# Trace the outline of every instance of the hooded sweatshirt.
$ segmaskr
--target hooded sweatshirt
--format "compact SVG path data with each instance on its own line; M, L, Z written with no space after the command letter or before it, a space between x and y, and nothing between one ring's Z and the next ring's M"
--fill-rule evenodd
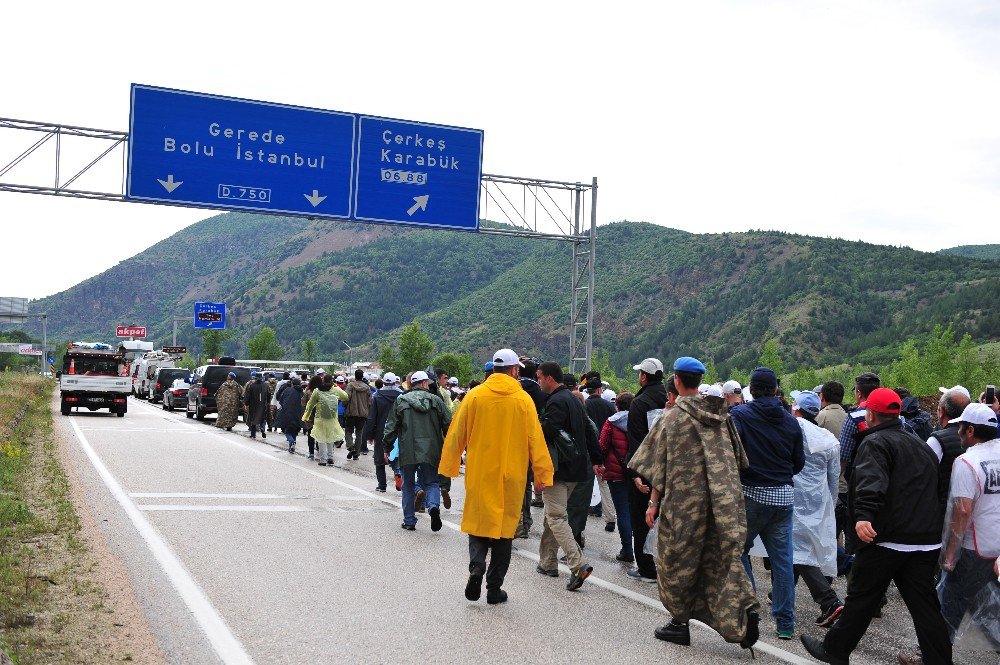
M802 470L805 462L802 431L795 418L785 410L778 397L760 397L746 404L739 405L730 412L743 443L750 465L750 469L741 471L741 481L746 487L774 487L793 484L793 477Z
M439 396L420 388L415 388L396 399L390 412L384 430L384 440L399 439L399 464L403 466L419 464L429 464L437 467L440 461L444 437L451 420L451 413Z
M627 435L628 411L620 411L608 417L602 429L599 440L599 446L604 458L605 472L603 478L607 481L620 481L626 479L626 470L623 464L627 455L628 444Z

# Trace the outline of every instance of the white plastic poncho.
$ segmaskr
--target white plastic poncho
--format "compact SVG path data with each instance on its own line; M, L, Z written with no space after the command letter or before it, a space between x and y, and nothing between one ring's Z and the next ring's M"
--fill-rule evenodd
M819 567L824 575L832 577L837 576L837 554L836 523L834 511L840 471L839 441L830 432L802 418L797 418L804 435L805 466L794 478L793 543L794 547L793 560L795 564Z

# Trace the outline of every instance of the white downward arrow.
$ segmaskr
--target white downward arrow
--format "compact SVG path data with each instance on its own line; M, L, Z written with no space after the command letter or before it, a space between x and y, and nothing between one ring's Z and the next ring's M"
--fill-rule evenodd
M429 200L429 195L419 196L413 197L415 204L409 208L407 212L408 216L412 216L418 209L424 211L425 211Z
M183 181L174 181L174 177L171 173L167 178L167 180L158 179L158 182L165 188L168 193L171 193L177 188L183 184Z
M312 195L304 194L305 198L311 203L313 207L317 207L321 203L328 197L326 196L320 196L317 189L313 189Z

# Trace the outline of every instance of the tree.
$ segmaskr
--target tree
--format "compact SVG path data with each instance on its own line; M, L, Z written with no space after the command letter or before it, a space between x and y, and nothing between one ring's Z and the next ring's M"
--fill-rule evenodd
M383 371L397 373L399 361L396 352L390 345L386 344L380 348L379 357L379 363Z
M706 364L706 372L703 379L704 382L710 384L714 384L718 382L719 378L718 372L713 359L711 357Z
M967 387L971 390L975 390L981 385L985 385L986 381L983 373L983 369L978 357L977 349L970 335L966 333L957 347L955 359L955 367L957 383Z
M277 340L275 332L271 327L264 327L252 338L248 341L248 351L250 359L259 360L280 360L283 355L283 351Z
M303 360L310 362L316 359L316 344L314 340L306 336L302 343L302 352Z
M934 327L923 350L923 365L921 375L924 380L921 392L916 394L932 395L939 386L949 387L954 385L956 371L954 359L955 355L954 332L951 325L944 329L940 324Z
M595 349L591 364L592 369L601 375L602 380L607 381L616 393L627 392L636 393L640 387L636 379L635 372L631 376L619 377L614 369L611 365L606 351L602 349Z
M431 363L435 369L442 369L450 376L457 377L461 385L467 385L472 378L473 368L473 362L471 354L460 354L445 352L435 357Z
M223 355L223 346L225 341L230 337L230 333L225 330L207 329L202 331L203 345L203 350L206 357L209 358L217 359Z
M425 369L430 363L433 356L434 348L433 342L421 328L418 322L415 320L401 333L399 351L399 367L401 373Z
M767 340L763 346L759 362L761 366L769 368L774 371L777 376L781 376L783 372L783 363L781 358L778 353L776 337Z

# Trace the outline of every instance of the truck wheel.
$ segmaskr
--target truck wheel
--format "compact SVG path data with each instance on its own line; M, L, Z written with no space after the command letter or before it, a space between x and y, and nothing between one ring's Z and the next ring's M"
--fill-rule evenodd
M171 411L174 410L170 407L168 407L167 399L165 397L162 401L162 409L165 411Z
M116 412L117 417L121 417L120 418L125 416L125 412L123 411L120 411Z
M62 400L60 409L63 416L69 416L71 412L71 407L64 401Z
M196 404L196 412L195 416L197 420L203 420L207 417L207 412L201 409L200 402Z

